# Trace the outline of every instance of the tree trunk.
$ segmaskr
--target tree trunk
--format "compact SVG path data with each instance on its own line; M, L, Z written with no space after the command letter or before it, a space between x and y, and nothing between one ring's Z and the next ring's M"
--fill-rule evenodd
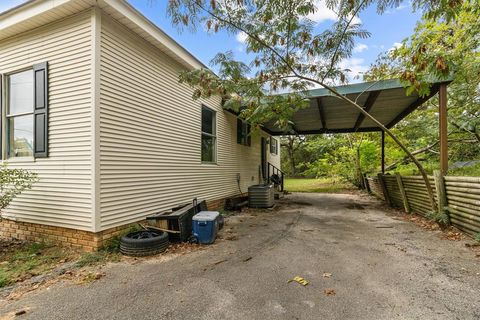
M296 167L294 149L294 138L290 137L289 138L289 144L290 146L289 151L289 155L291 167L292 176L296 177Z

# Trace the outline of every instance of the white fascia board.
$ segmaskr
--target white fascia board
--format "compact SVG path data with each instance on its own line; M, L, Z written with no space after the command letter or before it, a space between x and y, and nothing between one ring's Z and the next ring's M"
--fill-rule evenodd
M165 46L189 66L193 69L208 68L189 52L148 19L125 1L123 0L103 0L103 2L113 8L151 36L156 40Z

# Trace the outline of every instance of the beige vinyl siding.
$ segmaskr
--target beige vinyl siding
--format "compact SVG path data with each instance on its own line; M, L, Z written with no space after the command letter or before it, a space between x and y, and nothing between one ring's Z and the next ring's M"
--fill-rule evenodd
M31 67L35 64L47 61L49 66L49 157L44 159L6 159L10 167L29 169L38 173L40 179L33 188L19 196L2 214L7 217L21 221L86 230L93 230L91 196L91 141L92 137L91 102L92 57L91 48L91 9L87 11L65 19L7 39L0 42L0 73L4 74Z
M280 155L281 150L280 143L280 138L279 136L275 136L274 139L277 140L278 149L277 150L277 154L270 153L270 146L268 146L268 151L267 149L268 155L268 157L267 158L270 163L279 169L281 169L281 163L280 159L281 159Z
M260 134L253 136L251 147L236 144L236 117L222 110L219 98L212 98L206 101L192 101L192 89L178 82L178 75L182 68L178 63L108 16L103 14L101 36L100 98L100 196L101 230L139 220L146 216L192 200L193 197L209 200L219 199L240 193L235 179L238 172L241 176L241 190L245 193L249 185L258 183L260 160ZM201 164L201 107L202 103L216 111L217 164Z

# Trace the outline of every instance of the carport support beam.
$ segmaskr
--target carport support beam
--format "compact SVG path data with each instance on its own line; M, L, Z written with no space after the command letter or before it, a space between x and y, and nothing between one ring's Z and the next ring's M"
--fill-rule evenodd
M385 132L383 131L381 131L381 171L383 175L385 172Z
M441 83L439 90L439 129L440 151L440 171L443 176L447 174L448 170L448 142L447 119L447 84Z

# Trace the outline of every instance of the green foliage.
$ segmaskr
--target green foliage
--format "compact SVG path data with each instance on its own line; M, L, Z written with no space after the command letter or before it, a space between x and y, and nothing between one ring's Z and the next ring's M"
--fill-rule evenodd
M183 29L195 30L200 27L212 33L224 32L234 35L240 33L246 36L245 45L250 62L243 62L236 60L232 52L218 53L211 62L218 70L217 75L206 69L183 72L179 80L195 88L193 98L207 97L217 95L222 97L225 108L241 112L241 116L249 121L255 127L271 120L286 131L292 130L295 126L290 120L295 111L308 105L306 90L316 85L334 81L346 82L348 70L341 69L339 65L342 60L351 56L356 39L368 37L370 34L354 21L359 12L365 9L373 1L327 1L327 5L338 14L339 19L331 25L325 25L321 31L309 17L319 10L314 0L243 1L189 0L175 0L169 2L168 12L174 24ZM384 5L391 5L390 1L382 1Z
M341 192L347 190L352 189L353 186L351 184L340 178L332 178L310 179L294 179L290 178L285 180L285 190L292 192L298 192L321 193L334 193Z
M379 13L401 4L402 0L351 0L327 0L326 5L338 14L338 20L330 25L317 26L308 17L318 11L316 0L228 0L224 1L210 0L171 0L168 7L168 13L173 23L181 29L195 30L200 27L212 33L225 32L232 35L241 34L245 36L245 46L250 62L237 61L232 52L218 53L211 63L218 69L218 75L207 69L187 71L181 74L180 81L194 88L193 99L205 98L215 95L222 97L224 107L238 112L256 128L267 122L273 123L284 130L285 134L295 134L295 123L291 121L293 113L308 105L306 89L311 89L314 85L326 88L358 110L364 110L354 102L339 94L328 85L347 82L347 70L341 69L341 60L351 57L356 39L369 37L369 33L356 23L354 18L369 6L376 5ZM478 6L475 1L445 0L414 0L412 4L414 8L424 12L423 22L418 25L414 35L397 51L387 54L367 76L371 79L401 77L412 93L415 89L422 95L428 94L430 88L428 82L438 78L445 79L458 70L478 70L478 32L470 32L478 27ZM287 165L282 167L292 176L322 177L336 175L358 183L360 173L378 171L378 137L363 135L360 139L341 136L328 136L325 140L301 138L297 141L285 141ZM422 121L412 117L408 123L414 125L415 130L395 130L397 134L402 135L402 141L408 141L413 149L426 147L436 140L436 117L433 103ZM472 99L472 93L478 91L478 82L472 81L465 87L470 105L468 113L458 110L456 119L464 119L454 124L463 132L469 132L475 137L475 124L479 117L478 99ZM403 154L396 147L388 146L390 152L388 161L402 161ZM424 160L429 163L435 151L432 146ZM478 146L468 153L472 158L480 153ZM460 61L466 50L471 54L465 61ZM468 77L465 71L465 79L478 77L479 71ZM458 148L460 154L466 148ZM476 138L480 143L480 134Z
M106 250L100 250L100 251L88 253L83 254L75 264L76 268L80 268L88 266L92 266L102 264L109 262L113 262L120 261L121 255L115 252L110 252Z
M480 233L477 233L475 236L475 240L479 242L480 242Z
M19 248L14 252L5 256L3 256L0 265L0 288L14 283L46 272L52 269L60 262L68 257L68 252L62 248L57 247L45 242L39 243L31 243Z
M301 139L290 137L282 138L282 144L284 148L282 154L282 166L286 171L287 175L308 178L324 178L329 177L344 180L359 184L359 173L365 173L374 174L378 172L380 163L379 158L380 153L379 138L379 134L373 134L363 133L361 134L354 134L318 135L301 138L303 142L290 144L295 146L293 153L289 150L290 146L284 140L291 139ZM296 175L291 174L291 169L292 157L295 164L295 169Z
M480 177L480 163L477 164L472 166L464 167L459 168L455 169L449 171L449 175L460 176L471 176Z
M438 212L428 212L426 215L427 218L434 221L443 226L447 226L449 223L449 218L448 209L446 206L442 211Z
M24 191L31 188L34 182L38 181L38 177L37 174L23 169L13 169L7 168L7 164L3 164L2 168L0 170L0 210L6 208L13 199Z
M448 110L449 162L475 160L480 159L480 52L480 8L477 1L456 1L452 4L456 14L447 16L434 14L425 15L417 25L414 34L403 42L402 46L381 56L365 76L366 80L402 77L411 91L418 90L425 95L429 90L427 83L433 79L442 79L453 78L453 82L448 85ZM438 166L438 99L434 97L418 111L410 115L395 127L394 133L406 143L411 150L419 150L432 146L418 155L429 171ZM411 165L403 164L395 169L402 171L416 171ZM478 171L465 169L465 175L478 175ZM445 5L444 1L440 1L435 5L439 8ZM387 154L392 155L392 145L388 142L389 148ZM395 156L392 160L398 161L401 157ZM461 173L460 169L455 174Z

